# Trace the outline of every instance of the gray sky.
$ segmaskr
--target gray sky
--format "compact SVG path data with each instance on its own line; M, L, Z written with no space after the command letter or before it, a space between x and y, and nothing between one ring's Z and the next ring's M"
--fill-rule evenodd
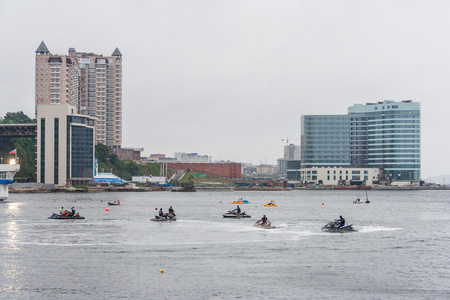
M397 101L410 99L420 102L422 107L422 178L449 174L450 83L450 1L317 1L282 0L224 1L129 1L67 1L1 0L0 5L0 66L1 116L8 112L23 111L32 118L34 113L34 52L43 39L52 54L67 54L68 48L74 47L79 51L110 55L117 46L123 55L123 147L145 147L144 154L161 153L171 156L176 152L195 152L218 159L245 162L274 164L283 154L284 138L289 137L293 143L299 144L301 114L345 114L351 104L393 100Z

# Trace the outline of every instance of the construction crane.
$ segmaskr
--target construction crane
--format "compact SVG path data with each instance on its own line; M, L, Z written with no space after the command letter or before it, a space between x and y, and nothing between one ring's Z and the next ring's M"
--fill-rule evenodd
M283 141L287 141L287 146L289 146L289 140L301 140L299 139L289 139L288 137L285 139L280 139Z

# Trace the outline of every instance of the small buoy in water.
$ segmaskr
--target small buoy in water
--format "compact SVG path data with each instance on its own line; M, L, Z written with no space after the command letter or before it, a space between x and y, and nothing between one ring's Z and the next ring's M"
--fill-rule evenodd
M43 213L42 211L41 214Z
M105 211L109 211L109 208L105 208Z
M222 201L219 202L222 203Z
M158 210L157 206L156 208L155 206L155 210Z
M321 204L324 205L324 203Z
M160 273L164 273L164 269L162 269L161 268Z

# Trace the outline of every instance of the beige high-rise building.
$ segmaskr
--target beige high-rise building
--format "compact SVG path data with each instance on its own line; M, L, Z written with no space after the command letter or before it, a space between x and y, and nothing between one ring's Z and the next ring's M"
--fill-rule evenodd
M36 51L36 115L37 113L37 105L44 104L69 104L75 106L79 114L86 115L97 119L95 126L95 142L104 144L113 148L120 148L122 143L122 55L117 47L110 57L86 52L76 52L75 48L70 48L68 55L51 54L43 41Z

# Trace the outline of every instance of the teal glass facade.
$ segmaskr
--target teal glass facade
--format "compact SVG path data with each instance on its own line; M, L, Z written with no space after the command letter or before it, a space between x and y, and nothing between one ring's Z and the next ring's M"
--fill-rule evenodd
M357 104L349 107L348 115L316 115L302 116L301 127L301 155L302 167L306 168L313 167L377 167L393 181L415 181L420 180L420 104L410 101L395 102L391 100L377 103Z
M421 162L420 153L420 103L409 101L396 102L392 101L385 101L374 104L355 105L349 108L349 114L365 114L367 118L367 125L368 167L378 167L382 168L384 174L394 181L415 181L420 180L420 166Z
M303 168L318 167L359 167L365 163L367 158L367 138L365 134L365 126L366 122L363 115L356 115L352 116L348 115L310 115L308 116L302 116L301 123L301 160Z

